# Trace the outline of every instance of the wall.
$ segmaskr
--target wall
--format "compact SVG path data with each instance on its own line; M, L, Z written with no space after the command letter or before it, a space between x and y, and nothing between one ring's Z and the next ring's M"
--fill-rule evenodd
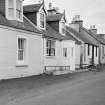
M42 46L41 35L36 34L32 33L33 34L26 32L19 32L19 30L15 30L7 29L0 28L0 79L16 78L21 77L40 74L43 72L42 69L42 56L41 58L42 53L41 44ZM28 50L28 61L27 65L21 66L17 65L17 56L18 42L17 44L18 35L19 35L23 36L27 38L28 47L27 52Z
M62 65L67 65L67 66L70 65L70 68L71 70L75 70L75 42L74 41L66 40L65 41L62 41L62 49L64 48L67 48L67 57L64 57L62 56ZM73 48L73 55L72 55L72 48ZM63 54L63 52L62 53ZM63 51L63 50L62 50Z
M99 48L99 59L100 59L100 62L101 64L105 64L105 45L102 45L101 43L100 48ZM104 47L104 49L103 48ZM104 51L103 51L104 50Z
M44 48L43 52L44 52L43 60L44 64L43 62L43 67L46 66L70 66L71 70L75 70L75 44L73 41L60 41L56 40L55 51L55 55L57 56L52 57L46 56L46 40L44 37L43 42L43 46L44 44L43 50ZM67 57L63 57L63 48L67 48ZM71 50L72 46L74 49L74 55L72 58L71 55Z
M84 64L90 65L88 64L91 64L92 56L92 45L89 45L90 50L90 54L88 56L88 44L85 44L84 47L84 52L85 50L84 57L85 55ZM94 46L94 64L98 64L99 62L99 48L97 48L97 57L96 54L96 46Z
M80 65L80 49L81 45L76 44L75 47L75 65L77 69Z
M96 47L94 47L94 64L97 64L95 65L99 64L99 47L97 47L97 57L96 54Z

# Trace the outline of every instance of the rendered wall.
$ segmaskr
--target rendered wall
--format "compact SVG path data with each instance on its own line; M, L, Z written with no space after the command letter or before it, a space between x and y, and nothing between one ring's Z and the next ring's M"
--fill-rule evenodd
M42 47L41 49L42 41L41 36L38 36L38 35L25 32L14 31L14 30L0 28L0 79L16 78L21 77L40 74L43 72L42 69ZM17 58L18 42L18 35L19 35L23 36L27 38L28 47L27 52L28 50L28 61L27 59L28 63L25 65L20 65L22 66L17 65Z

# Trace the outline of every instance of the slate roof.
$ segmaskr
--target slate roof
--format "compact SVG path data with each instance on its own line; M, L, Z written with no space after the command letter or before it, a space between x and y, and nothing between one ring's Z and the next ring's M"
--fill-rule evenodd
M100 42L100 43L105 45L105 39L102 38L98 36L97 37Z
M42 4L40 3L41 4L37 4L27 5L23 6L24 13L33 12L39 12L37 11L41 8Z
M43 34L44 37L53 38L59 40L63 40L63 36L52 28L47 22L46 27L46 31L43 31L44 36Z
M52 15L47 16L46 19L46 20L50 22L51 21L60 21L63 15L64 14L59 13L58 14Z
M80 32L75 31L73 28L69 27L68 26L68 30L72 32L72 34L73 32L75 36L83 41L83 42L87 44L91 44L97 46L99 46L99 44L95 38L92 37L94 36L89 35L88 31L84 28L82 27L80 27Z
M33 26L24 15L23 18L23 22L21 22L13 20L9 20L5 18L1 13L0 16L0 25L2 25L15 28L18 29L24 30L37 33L41 33L41 31Z
M46 26L46 31L43 31L43 37L51 38L59 40L71 40L76 42L76 44L82 44L80 42L71 35L69 34L71 33L66 32L66 34L64 36L60 34L60 33L55 30L47 23Z
M105 39L103 39L96 34L93 33L89 30L88 32L98 41L102 44L105 44Z

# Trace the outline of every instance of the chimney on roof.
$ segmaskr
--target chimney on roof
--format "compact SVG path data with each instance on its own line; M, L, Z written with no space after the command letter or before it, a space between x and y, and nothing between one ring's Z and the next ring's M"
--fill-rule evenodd
M97 27L96 29L95 25L91 25L89 31L93 32L91 33L97 34Z
M74 29L78 32L80 31L80 26L83 26L83 20L80 19L80 15L75 15L73 18L72 22L69 24L70 27Z
M83 26L83 20L81 20L80 15L75 15L73 18L71 25L72 24L80 24L78 25Z
M52 8L52 3L50 1L49 6L49 10L53 9Z
M53 15L57 13L59 9L60 8L54 7L53 7L51 2L50 1L49 6L48 15Z

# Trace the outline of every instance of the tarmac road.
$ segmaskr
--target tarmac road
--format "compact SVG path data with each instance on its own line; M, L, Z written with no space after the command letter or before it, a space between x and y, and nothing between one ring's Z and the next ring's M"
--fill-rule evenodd
M17 101L10 103L7 104L10 105L105 105L105 72L100 72L102 73L96 73L96 75L92 75L86 78L81 78L83 79L79 81L75 81L75 83L71 84L71 82L68 82L70 81L64 83L55 85L56 86L48 87L49 88L45 90L47 91L43 91L42 94L40 94L36 96L32 95L34 96L29 96L28 98L24 99L24 97L21 101Z

